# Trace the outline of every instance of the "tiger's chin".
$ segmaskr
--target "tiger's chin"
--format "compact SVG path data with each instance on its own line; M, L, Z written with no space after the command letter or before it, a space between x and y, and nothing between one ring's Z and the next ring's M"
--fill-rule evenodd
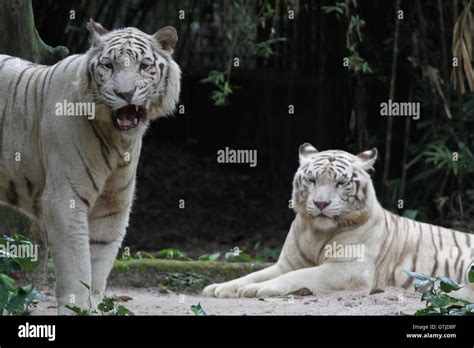
M336 221L332 218L325 215L317 215L319 216L314 216L312 219L312 224L315 229L325 231L334 230L338 225Z
M147 111L144 107L137 105L131 104L125 106L118 109L112 110L111 115L112 121L116 129L121 132L127 132L137 128L141 124L145 123L147 120Z

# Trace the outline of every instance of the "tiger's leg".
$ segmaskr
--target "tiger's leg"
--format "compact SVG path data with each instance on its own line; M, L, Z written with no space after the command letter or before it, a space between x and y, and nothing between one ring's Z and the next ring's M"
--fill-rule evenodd
M245 297L257 297L282 296L306 287L314 294L321 291L352 289L351 290L369 288L372 282L372 278L370 270L370 266L361 262L348 262L346 263L329 263L314 267L299 269L260 283L245 285L238 290L238 296Z
M80 198L69 183L65 181L63 185L58 182L48 183L41 199L42 212L39 218L40 226L46 233L50 243L56 278L56 294L58 302L58 315L73 314L64 305L77 306L84 309L94 308L95 304L85 284L91 285L91 275L87 211L88 207L86 199Z
M107 279L112 268L126 231L130 208L125 208L121 213L106 213L101 216L91 217L89 221L91 234L90 242L92 277L92 284L93 294L97 302L101 302L105 293Z

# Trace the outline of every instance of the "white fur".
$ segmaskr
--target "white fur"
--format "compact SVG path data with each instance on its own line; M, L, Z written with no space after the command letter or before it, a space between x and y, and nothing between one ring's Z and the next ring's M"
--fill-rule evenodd
M90 29L93 46L86 54L69 57L51 67L41 66L0 54L0 123L1 127L0 188L0 201L16 205L20 209L38 220L50 243L57 281L56 290L60 314L71 313L63 306L68 305L94 309L104 294L107 278L125 234L134 195L136 170L142 143L142 137L151 119L172 113L180 94L180 69L171 57L171 46L164 50L157 38L131 28L110 32L95 27ZM163 95L165 87L163 79L156 75L156 85L146 97L134 97L132 103L145 106L148 111L148 120L135 129L122 133L114 127L111 120L111 111L122 106L123 100L107 102L104 98L105 91L98 88L88 77L88 66L100 55L104 56L109 37L126 36L127 31L139 35L150 43L149 52L155 52L159 57L158 63L166 63L169 74L167 94ZM105 82L115 84L110 88L131 87L147 81L138 71L139 62L126 67L117 62L114 74L108 75ZM55 104L64 100L71 102L87 102L96 104L96 118L90 121L85 117L59 117L55 115ZM83 286L81 282L91 285L92 294ZM21 154L21 161L15 161L15 154Z
M281 296L306 288L314 294L325 291L367 289L382 289L387 286L414 287L404 271L415 271L431 275L450 275L454 280L466 284L460 295L474 299L474 284L467 284L467 273L473 257L474 236L418 222L397 216L383 209L377 200L370 176L366 171L372 167L377 155L375 148L356 156L339 150L319 152L309 144L304 144L300 149L300 167L295 175L293 195L294 208L297 214L292 224L277 263L267 268L228 282L209 285L202 291L205 296L226 297L254 297ZM350 186L346 189L355 195L346 202L340 200L342 190L337 187L332 175L325 175L332 164L337 162L339 158L350 164L345 169L344 174L357 173L354 179L359 181L358 191ZM334 245L363 245L365 252L362 259L351 257L335 257L325 255L326 247ZM322 210L307 201L329 201L329 205ZM329 218L320 215L328 209ZM313 177L317 178L314 184L307 181Z

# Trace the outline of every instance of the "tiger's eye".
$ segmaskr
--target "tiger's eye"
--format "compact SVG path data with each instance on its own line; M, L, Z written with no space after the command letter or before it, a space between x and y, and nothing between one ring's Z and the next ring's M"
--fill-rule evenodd
M105 67L110 70L114 69L113 68L113 64L109 63L105 64L104 63L104 67Z
M312 177L308 179L309 182L314 184L316 182L315 178Z
M140 64L140 70L144 70L148 68L148 65L146 64Z

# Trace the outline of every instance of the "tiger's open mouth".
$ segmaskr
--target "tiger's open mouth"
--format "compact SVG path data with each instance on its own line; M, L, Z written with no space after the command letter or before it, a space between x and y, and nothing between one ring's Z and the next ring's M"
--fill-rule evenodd
M128 105L116 110L112 112L112 119L115 126L119 131L127 131L136 128L142 122L146 120L147 115L146 110L144 107L136 105Z

